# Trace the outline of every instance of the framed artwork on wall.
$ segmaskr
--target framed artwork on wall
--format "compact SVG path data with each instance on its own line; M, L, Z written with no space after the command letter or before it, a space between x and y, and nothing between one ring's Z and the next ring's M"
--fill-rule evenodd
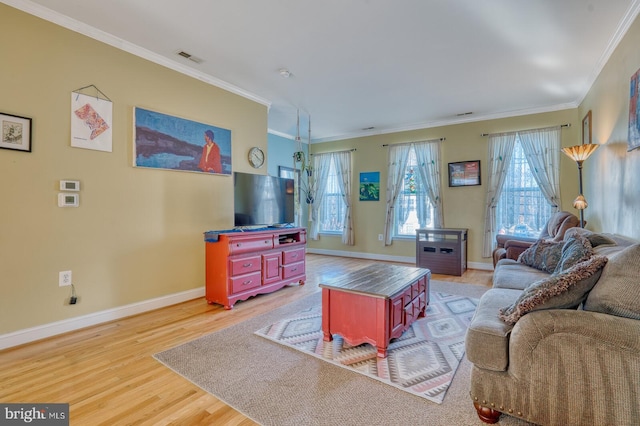
M359 193L359 201L379 201L380 189L380 172L360 172Z
M10 114L0 113L0 148L22 151L27 152L31 152L31 138L32 122L31 118L12 115Z
M592 112L590 109L585 116L582 121L582 144L592 144Z
M225 175L231 175L232 171L231 154L231 131L211 125L135 107L134 112L134 166Z
M631 77L630 88L629 124L628 131L628 147L627 151L631 151L640 147L640 101L639 97L640 85L640 69Z
M481 185L481 181L480 160L475 160L473 161L468 161L448 163L449 181L449 187L474 186Z

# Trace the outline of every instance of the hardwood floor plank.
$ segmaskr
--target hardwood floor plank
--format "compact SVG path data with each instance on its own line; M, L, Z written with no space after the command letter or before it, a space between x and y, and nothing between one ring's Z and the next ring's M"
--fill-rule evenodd
M9 349L0 352L0 401L7 403L18 402L69 402L71 424L184 425L227 425L248 426L256 423L167 368L153 358L154 354L249 319L319 291L318 283L380 261L309 254L307 258L307 280L304 286L295 285L236 304L232 310L227 311L218 305L209 305L204 298L197 299ZM491 286L492 271L467 270L462 277L434 274L431 279Z

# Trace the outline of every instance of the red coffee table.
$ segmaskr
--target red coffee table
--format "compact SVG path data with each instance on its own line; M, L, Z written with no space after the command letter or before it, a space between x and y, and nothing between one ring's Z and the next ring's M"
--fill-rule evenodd
M375 264L318 285L322 288L322 328L325 341L331 341L334 334L339 334L348 343L354 346L368 342L377 348L377 356L383 358L387 356L387 348L390 340L400 336L417 318L425 316L425 310L429 301L429 282L431 275L430 269L384 264Z

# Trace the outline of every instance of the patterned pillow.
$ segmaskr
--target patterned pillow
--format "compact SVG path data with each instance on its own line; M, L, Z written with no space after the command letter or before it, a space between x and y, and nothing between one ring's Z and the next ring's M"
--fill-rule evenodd
M588 296L584 306L585 310L595 311L628 318L640 320L640 282L638 278L640 274L640 244L634 244L624 249L610 258L607 267L603 270L601 278Z
M586 260L593 256L594 251L589 239L582 235L578 234L565 240L562 249L561 257L553 273L557 274L567 270L578 263Z
M517 261L528 266L547 272L552 273L554 272L561 257L564 241L556 242L542 239L535 242L535 243L520 254Z
M608 259L606 256L595 255L583 262L578 263L564 272L557 274L553 274L547 278L535 282L527 287L513 304L499 310L499 317L508 324L513 325L524 315L535 310L576 308L584 301L592 287L596 284Z

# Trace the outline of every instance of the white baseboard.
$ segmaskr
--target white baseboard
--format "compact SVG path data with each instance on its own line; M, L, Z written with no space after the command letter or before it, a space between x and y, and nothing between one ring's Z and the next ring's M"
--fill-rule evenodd
M205 289L202 287L127 305L119 307L47 324L0 335L0 350L16 346L68 332L107 322L138 314L205 296Z
M346 257L367 259L371 260L390 261L394 262L407 263L415 265L416 261L415 256L393 256L368 253L333 250L307 248L306 253ZM466 266L470 269L487 270L492 272L493 268L492 263L474 262L468 262Z

